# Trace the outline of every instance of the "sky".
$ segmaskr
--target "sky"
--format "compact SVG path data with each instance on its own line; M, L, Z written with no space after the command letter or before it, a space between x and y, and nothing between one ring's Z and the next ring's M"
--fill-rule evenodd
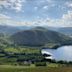
M45 26L60 27L72 27L72 0L0 0L0 25L4 25L17 26Z

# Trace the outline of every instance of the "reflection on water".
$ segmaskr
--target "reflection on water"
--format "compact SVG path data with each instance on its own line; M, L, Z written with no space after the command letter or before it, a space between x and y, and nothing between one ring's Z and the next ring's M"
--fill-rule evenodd
M57 48L59 49L42 49L42 51L46 51L52 53L52 55L53 59L60 60L72 61L72 46L63 46L61 47Z

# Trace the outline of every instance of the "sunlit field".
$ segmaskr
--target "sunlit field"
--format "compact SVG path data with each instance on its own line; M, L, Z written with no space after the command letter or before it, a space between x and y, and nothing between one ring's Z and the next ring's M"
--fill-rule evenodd
M13 66L5 65L1 65L0 68L0 72L72 72L72 67L71 66L69 67L30 67L18 66Z

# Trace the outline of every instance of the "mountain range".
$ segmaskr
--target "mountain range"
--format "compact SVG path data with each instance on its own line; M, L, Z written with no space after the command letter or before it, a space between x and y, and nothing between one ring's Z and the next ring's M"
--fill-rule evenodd
M7 42L7 44L11 42L7 40L9 38L7 37L7 39L6 36L7 36L9 36L10 39L12 40L14 44L22 45L26 45L31 46L29 45L34 46L38 46L45 45L51 43L66 44L71 44L72 42L72 38L69 37L70 34L71 36L72 31L71 30L72 28L62 28L50 27L46 27L36 26L38 27L32 26L19 26L15 27L11 26L6 26L0 25L0 40L2 44L5 44ZM7 35L5 36L5 34ZM5 39L5 43L4 42Z
M0 33L3 33L11 35L17 32L24 30L29 30L33 28L35 28L35 26L15 26L17 27L6 25L0 25ZM58 27L60 28L55 27L43 26L45 28L49 30L56 31L64 34L70 36L72 36L72 27ZM38 25L38 27L39 27L39 26Z
M72 36L72 27L62 27L64 28L60 28L58 31L66 35L71 36Z

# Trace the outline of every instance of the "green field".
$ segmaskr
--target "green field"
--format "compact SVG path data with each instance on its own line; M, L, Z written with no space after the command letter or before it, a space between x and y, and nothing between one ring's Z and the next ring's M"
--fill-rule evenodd
M4 51L8 53L11 53L9 52L14 53L39 53L40 51L40 49L32 47L16 47L18 48L11 47L7 47L9 48L4 48Z
M44 57L42 56L40 51L42 50L40 48L28 47L8 47L6 48L1 48L0 51L0 72L72 72L72 64L71 63L67 64L53 63L43 61L42 63L41 59L42 61ZM36 62L36 60L38 61L40 62ZM34 63L31 62L34 61Z
M14 66L4 65L0 65L0 72L72 72L72 67L30 67L18 66Z
M6 48L1 48L0 51L0 64L3 65L5 64L10 65L10 64L13 65L19 64L23 65L25 61L28 61L31 60L29 61L33 60L31 61L40 60L43 58L45 58L41 55L40 50L40 49L32 47L8 47Z

